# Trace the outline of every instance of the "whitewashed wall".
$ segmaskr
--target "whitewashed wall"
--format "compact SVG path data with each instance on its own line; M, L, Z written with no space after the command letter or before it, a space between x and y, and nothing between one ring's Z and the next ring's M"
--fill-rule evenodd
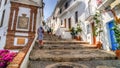
M110 11L108 12L102 12L102 16L101 14L102 18L101 22L103 25L103 32L101 34L101 39L103 47L103 49L109 51L111 48L112 47L110 37L109 31L108 24L109 21L113 20L113 15ZM91 4L91 5L95 7L92 7L93 11L92 9L92 13L95 13L96 12L95 8L96 10L97 5L94 0L90 0L92 1ZM120 16L120 12L119 14L120 10L120 9L119 9L115 10L115 11L118 17ZM106 1L107 1L108 0L106 0ZM97 36L97 38L98 38L98 37Z
M3 49L5 45L6 41L6 37L8 25L9 18L10 12L10 4L9 0L8 1L6 5L5 6L3 5L5 1L6 0L2 0L2 5L0 9L0 22L2 18L2 16L1 18L3 10L5 9L5 13L2 27L0 27L0 38L1 36L0 43L0 49Z
M83 31L81 37L83 37L83 39L85 42L87 38L86 35L86 30L85 26L86 28L86 23L84 22L85 20L84 12L86 7L86 1L89 1L87 0L84 1L84 0L83 1L81 0L79 4L77 3L76 2L77 6L75 4L73 5L74 1L73 0L70 6L74 6L76 7L70 7L72 8L68 9L67 13L64 13L64 14L60 16L60 21L59 22L60 24L62 19L64 24L64 19L66 19L66 28L60 28L64 30L69 30L68 27L68 19L71 18L71 27L77 27L77 23L75 23L75 12L78 11L78 16L79 16L78 23L81 23L79 21L82 20L81 26L84 30ZM71 36L70 32L64 32L62 36L64 38L70 39L71 37ZM82 7L81 8L81 6L82 6ZM69 8L69 7L68 6L68 8ZM64 11L63 10L63 12L64 12ZM85 28L83 28L83 27L84 27Z
M109 51L111 47L111 44L109 31L108 28L109 30L108 26L108 22L112 20L113 18L109 15L112 15L111 12L106 13L108 12L102 14L103 20L103 32L101 36L102 38L101 39L103 43L103 49L108 50Z

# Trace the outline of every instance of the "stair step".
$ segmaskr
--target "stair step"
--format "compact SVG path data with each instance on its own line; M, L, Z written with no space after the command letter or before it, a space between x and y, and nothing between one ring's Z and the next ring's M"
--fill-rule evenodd
M52 61L56 62L54 61L63 62L67 62L76 61L91 60L106 60L111 59L109 60L113 59L116 59L116 57L114 53L112 52L107 52L97 49L86 49L82 50L84 49L78 50L73 50L65 49L61 49L47 50L42 50L38 49L40 50L32 50L31 54L30 55L30 60L39 61Z
M89 42L81 41L73 41L75 40L69 41L49 41L51 40L47 41L44 40L43 42L46 44L89 44Z
M114 53L115 52L109 51L110 52L98 49L96 49L96 46L92 45L91 45L87 42L83 41L69 40L64 40L60 39L57 37L53 35L51 35L45 34L44 39L44 46L43 48L39 48L38 46L38 42L36 42L34 47L33 48L33 49L30 54L29 58L30 64L29 62L28 68L96 68L98 63L100 66L100 64L107 65L105 64L107 63L103 64L103 61L108 63L107 59L108 60L116 60L116 57ZM50 65L54 64L52 65L59 64L61 65L60 66L62 65L60 64L65 64L62 66L64 67L53 66ZM83 65L85 65L90 65L87 67ZM77 65L73 63L76 63L74 62L78 63ZM96 66L95 67L91 67L94 66L94 65L96 64ZM111 64L112 63L108 64L111 65ZM103 68L105 67L100 67ZM69 66L66 66L67 65ZM72 66L74 67L71 67Z
M70 67L60 67L63 68L120 68L120 61L118 60L92 60L90 61L86 61L72 62L59 62L45 61L30 61L28 67L29 68L58 68L58 66L72 66Z
M40 48L43 49L95 49L97 47L93 45L83 44L44 44L43 48ZM36 45L32 48L35 49L40 49L39 47L38 43L36 43Z

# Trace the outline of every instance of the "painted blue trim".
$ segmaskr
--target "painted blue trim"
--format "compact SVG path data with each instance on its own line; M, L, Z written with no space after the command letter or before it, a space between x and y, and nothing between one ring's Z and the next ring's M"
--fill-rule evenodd
M108 28L110 36L108 37L110 37L111 45L112 48L111 48L113 51L117 49L117 43L116 42L114 30L111 29L114 27L114 20L112 20L108 22Z

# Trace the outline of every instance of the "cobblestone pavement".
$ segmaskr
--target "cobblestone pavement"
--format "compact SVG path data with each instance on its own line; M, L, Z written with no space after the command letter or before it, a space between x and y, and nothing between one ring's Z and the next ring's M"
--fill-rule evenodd
M87 44L64 44L66 43L62 44L58 43L59 44L44 44L44 47L41 49L91 49L91 48L95 49L97 47L93 45L92 46ZM40 49L38 46L37 42L33 49L38 50Z
M84 49L76 50L62 49L58 50L60 49L56 49L54 50L32 50L30 57L31 60L44 60L45 62L45 60L49 61L47 60L52 61L73 61L88 60L103 59L115 59L116 58L114 53L110 52L102 51L104 50L94 49Z
M59 45L54 44L45 44L46 48L47 46L51 47L51 49L47 48L47 49L45 48L41 49L37 47L39 46L34 46L34 48L31 53L30 56L30 61L28 67L29 68L120 68L120 61L118 60L116 60L116 56L115 56L114 52L110 51L106 51L98 49L93 48L95 47L89 48L89 46L90 45L84 44L80 44L82 45L76 44L69 44L71 45L66 44L62 45L64 44L57 44ZM65 46L68 45L70 47L74 46L77 47L75 46L79 47L76 49L72 49L67 48L69 49L60 48L59 50L59 46L61 47L61 46ZM54 49L54 45L56 48L58 45L58 48L56 49ZM86 47L87 47L88 47L87 49Z
M84 42L72 41L71 43L71 40L67 41L66 40L61 42L62 41L57 41L57 43L54 39L55 39L55 35L54 37L51 42L50 38L52 38L52 34L49 38L49 35L48 34L45 39L46 39L45 43L43 48L39 48L37 42L35 45L33 48L33 49L30 54L29 59L30 61L28 65L28 68L120 68L120 60L117 60L114 52L110 51L105 51L101 49L95 49L97 48L93 45L89 45L88 43ZM48 39L47 37L48 35ZM57 37L56 39L57 40Z
M71 62L59 62L45 61L30 61L30 63L28 67L29 68L59 68L57 66L63 65L66 66L64 65L68 66L67 65L72 67L62 67L65 68L120 68L120 60L91 60L89 61L85 61ZM76 63L76 67L75 65Z

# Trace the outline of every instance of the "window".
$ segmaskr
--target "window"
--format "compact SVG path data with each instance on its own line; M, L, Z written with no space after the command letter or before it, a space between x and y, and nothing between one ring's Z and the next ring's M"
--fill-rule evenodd
M62 12L62 7L60 10L60 15Z
M57 16L56 18L56 23L57 21Z
M78 23L78 11L76 11L75 14L75 23Z
M8 4L7 3L7 0L5 0L5 4L4 5Z
M0 27L2 27L4 19L5 11L4 9L2 16L2 20L0 22Z
M65 9L67 9L70 4L70 2L73 0L69 0L65 3L65 7L64 5Z
M69 8L68 7L68 2L66 2L65 5L65 9Z
M66 29L66 19L64 19L64 26Z
M55 19L54 15L53 18L54 19Z
M0 0L0 6L1 8L2 1L3 0Z
M63 25L63 21L61 19L61 25Z
M68 21L68 28L71 29L71 18L69 18Z

